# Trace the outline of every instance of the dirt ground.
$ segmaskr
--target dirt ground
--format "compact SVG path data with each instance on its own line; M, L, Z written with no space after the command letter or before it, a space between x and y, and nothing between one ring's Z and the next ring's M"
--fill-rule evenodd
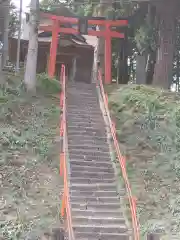
M62 180L59 175L59 161L60 143L58 139L60 115L59 102L59 97L51 94L37 93L36 97L30 97L15 83L10 82L4 89L0 88L0 181L0 240L15 240L28 239L26 240L46 239L43 235L52 231L52 229L61 227L62 221L60 215L61 200L62 184Z

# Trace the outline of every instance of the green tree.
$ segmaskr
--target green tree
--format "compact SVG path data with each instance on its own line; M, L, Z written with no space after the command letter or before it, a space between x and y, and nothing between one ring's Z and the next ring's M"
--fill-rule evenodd
M59 7L60 4L64 4L68 2L67 1L59 0L44 0L40 1L40 8L44 10L47 10L52 11Z
M140 0L136 0L140 2L139 3L140 8L146 5L146 18L141 23L134 37L135 42L136 46L140 53L148 55L147 61L149 61L149 68L149 72L147 72L147 83L151 83L156 86L162 87L166 89L170 87L173 77L173 66L175 46L175 25L176 19L179 14L178 10L180 6L180 2L177 0L167 1L169 0L161 0L157 1L149 0L142 4ZM129 0L129 4L133 4L133 0Z
M69 4L68 0L67 1L61 0L43 0L41 1L40 2L40 9L45 11L49 11L55 14L60 15L67 17L72 17L77 15L74 13L69 5Z
M175 43L175 25L176 19L179 13L180 3L178 0L172 0L170 1L166 0L162 0L157 3L155 3L156 10L159 21L158 24L159 35L158 42L158 50L154 72L153 83L154 85L159 86L165 88L169 88L172 82L173 76L173 63L174 59Z
M10 7L10 14L9 29L9 36L13 36L16 32L18 30L19 24L19 17L18 15L19 13L16 7L12 1L11 0Z

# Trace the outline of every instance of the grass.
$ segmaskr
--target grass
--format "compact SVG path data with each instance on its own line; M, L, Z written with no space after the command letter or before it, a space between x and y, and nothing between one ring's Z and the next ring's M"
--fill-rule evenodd
M133 193L137 198L137 206L138 216L141 228L141 240L149 232L164 232L168 239L180 239L180 194L179 196L180 183L180 99L179 95L144 86L129 85L121 87L117 90L110 89L110 93L109 104L112 115L115 117L117 126L117 133L120 145L123 152L127 159L127 169Z
M0 88L0 181L0 239L5 240L40 239L44 232L49 231L55 227L60 225L61 219L59 215L60 209L60 197L62 182L59 176L59 141L57 138L59 131L60 112L59 105L59 99L57 94L60 90L60 86L57 82L52 86L50 82L46 79L45 85L43 80L38 81L38 91L36 97L30 97L24 92L23 87L19 78L12 75L7 78L6 85Z

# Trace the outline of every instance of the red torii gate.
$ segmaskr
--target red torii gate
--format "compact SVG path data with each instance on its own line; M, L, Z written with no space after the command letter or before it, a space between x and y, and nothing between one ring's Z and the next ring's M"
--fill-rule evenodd
M88 25L95 25L104 26L106 30L95 31L97 30L88 30L88 35L100 37L104 37L105 39L105 84L110 84L112 79L111 78L112 51L111 50L111 38L124 38L124 34L114 31L111 30L110 27L115 26L127 26L129 21L125 20L114 20L116 21L109 20L89 19L91 20L87 20ZM78 34L79 32L77 29L60 27L60 24L65 23L76 24L80 23L78 18L74 18L59 16L54 15L47 13L41 13L41 16L45 18L51 19L53 21L53 25L44 26L40 26L39 29L45 31L52 32L52 38L50 50L50 57L48 65L48 74L50 77L54 77L57 51L58 43L58 34L60 33L71 34Z

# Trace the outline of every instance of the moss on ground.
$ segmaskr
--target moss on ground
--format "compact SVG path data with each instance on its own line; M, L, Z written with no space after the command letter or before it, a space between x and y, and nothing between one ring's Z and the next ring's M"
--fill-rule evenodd
M0 180L0 239L6 240L37 239L45 232L59 225L61 220L59 215L60 203L60 194L62 185L62 181L59 176L59 139L57 143L57 137L59 133L59 125L60 117L59 100L58 95L53 95L60 91L60 85L56 83L52 86L50 82L46 79L45 87L42 79L38 86L42 86L41 91L38 91L36 97L30 97L24 92L22 84L18 77L10 76L4 86L0 88Z
M129 85L121 87L117 90L110 92L109 104L112 115L115 117L117 126L117 134L121 148L127 159L127 169L133 192L137 199L137 204L138 216L141 227L141 232L142 236L149 232L161 232L165 233L170 237L167 239L174 239L174 237L180 238L180 106L180 96L174 93L164 92L160 90L144 86Z

